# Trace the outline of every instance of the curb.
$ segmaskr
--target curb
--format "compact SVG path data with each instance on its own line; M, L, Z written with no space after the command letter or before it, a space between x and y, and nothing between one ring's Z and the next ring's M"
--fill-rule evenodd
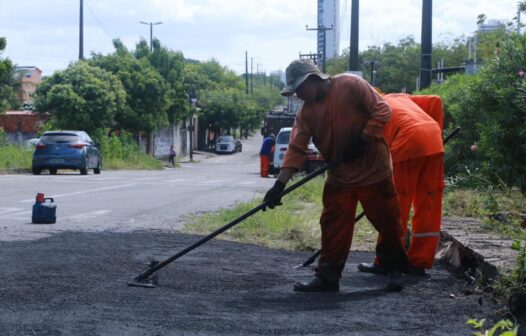
M483 284L487 284L495 280L502 274L510 271L514 269L518 252L510 249L514 239L503 238L494 233L486 232L482 230L482 223L476 219L472 218L444 218L436 259L450 267L456 272L464 275L473 281Z
M32 170L28 168L3 168L5 169L0 169L0 175L23 174L28 173L32 173Z

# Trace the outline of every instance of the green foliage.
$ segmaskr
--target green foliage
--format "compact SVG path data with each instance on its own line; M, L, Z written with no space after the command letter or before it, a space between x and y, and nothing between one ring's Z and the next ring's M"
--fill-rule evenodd
M518 336L518 325L509 320L505 319L498 321L494 326L487 330L484 330L484 325L486 321L485 319L478 320L474 319L469 319L466 323L472 326L475 330L479 330L481 331L474 332L473 335L478 336Z
M38 87L35 96L34 107L41 113L48 112L52 114L56 126L63 129L77 129L91 132L99 128L113 124L114 117L122 111L124 105L126 94L118 78L103 69L92 66L82 60L64 70L57 72L43 81Z
M7 139L5 131L2 126L1 128L0 126L0 147L3 146L7 145Z
M13 168L23 169L27 169L31 168L33 150L29 148L24 148L19 146L9 145L0 146L0 169Z
M118 39L113 42L116 50L113 54L107 55L95 54L88 63L106 70L113 74L119 78L126 92L126 101L115 117L116 126L134 132L143 131L150 132L159 127L167 125L168 118L166 112L169 106L169 87L167 83L159 73L150 63L146 58L136 59L133 54L126 49Z
M119 136L113 135L107 136L105 130L99 129L93 134L93 138L100 144L100 150L104 169L134 169L138 170L143 169L163 169L163 163L142 152L130 133L123 133Z
M518 187L526 193L526 82L524 74L526 67L526 35L508 34L502 42L500 48L476 76L456 75L441 85L433 85L422 93L437 94L443 97L447 122L450 128L459 126L462 130L461 134L446 147L446 172L453 175L462 175L467 170L480 176L486 183L508 187ZM477 144L477 151L471 151L470 147Z
M252 94L247 95L244 90L244 79L233 72L219 65L218 61L212 61L188 63L185 68L185 84L190 96L198 99L198 104L201 109L201 122L218 130L236 128L249 129L258 128L265 112L282 102L282 98L279 93L278 87L272 86L261 75L255 77Z
M416 79L419 75L420 71L420 44L415 41L413 37L409 36L399 40L396 44L388 42L380 46L370 46L359 54L359 59L365 79L371 82L371 62L375 61L375 86L380 88L385 93L406 91L410 92L414 91L416 86ZM442 42L438 43L433 46L433 64L437 64L438 60L444 60L444 66L461 66L467 57L467 50L464 38L457 38L449 42ZM345 49L342 56L331 59L328 63L327 69L329 74L335 74L345 72L348 68L349 50Z
M11 108L15 108L19 105L17 100L16 93L16 85L14 81L14 67L10 59L0 57L0 113L5 111ZM0 37L0 56L6 48L7 43L5 37Z
M170 122L178 121L188 117L189 109L189 98L185 91L184 80L184 69L185 67L183 54L180 52L175 52L161 45L158 39L153 39L153 50L151 53L145 40L142 40L138 43L134 54L137 59L147 59L150 63L159 73L165 80L169 88L167 93L168 99L167 115Z
M248 243L252 243L273 248L282 248L292 250L312 251L319 248L320 237L319 218L322 207L322 192L325 181L324 177L318 177L284 197L283 205L267 211L257 213L226 232L221 236L227 239ZM246 203L242 203L231 209L222 209L218 212L201 215L193 218L191 222L183 230L188 233L207 234L232 220L262 203L260 198ZM377 236L376 232L365 219L356 224L353 241L353 250L374 250Z

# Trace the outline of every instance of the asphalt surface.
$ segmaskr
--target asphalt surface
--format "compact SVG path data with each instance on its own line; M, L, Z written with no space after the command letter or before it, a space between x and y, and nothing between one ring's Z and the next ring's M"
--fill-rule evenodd
M244 142L244 153L203 159L200 163L184 164L182 168L155 172L103 172L101 176L68 174L55 176L0 176L0 266L0 335L448 335L471 335L471 328L464 323L470 318L494 318L498 307L486 296L474 292L474 288L439 265L433 269L428 277L404 277L407 287L401 292L393 293L384 291L386 277L356 272L356 263L373 260L372 253L352 252L343 275L340 293L294 293L291 288L295 282L309 280L312 273L311 269L294 270L293 266L303 261L310 253L283 251L215 239L159 271L159 287L151 289L126 286L127 282L144 270L149 261L166 259L200 238L176 232L190 215L231 205L258 195L273 183L273 179L258 178L257 148L259 138ZM30 225L30 209L35 194L40 191L54 198L59 207L57 225Z
M296 293L292 291L293 282L310 279L311 270L293 270L292 266L302 261L308 254L269 249L251 245L215 240L171 264L159 272L159 287L151 289L126 286L129 278L141 272L151 258L166 258L199 238L173 233L147 231L128 233L65 233L35 241L0 242L3 271L0 276L0 334L6 335L471 335L470 328L465 323L468 318L491 316L496 308L488 299L470 293L470 287L440 267L432 271L431 276L423 278L408 277L406 289L395 294L383 290L387 278L356 272L356 263L371 260L372 253L354 252L343 275L341 293Z

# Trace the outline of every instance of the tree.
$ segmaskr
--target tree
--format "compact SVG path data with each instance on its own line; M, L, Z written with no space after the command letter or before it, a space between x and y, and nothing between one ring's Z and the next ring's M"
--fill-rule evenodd
M118 112L115 117L116 126L120 127L135 133L142 131L150 133L155 129L166 125L168 120L166 112L169 106L169 87L164 79L155 68L153 68L147 59L136 59L124 46L121 41L115 39L114 44L116 51L109 55L95 54L89 62L91 64L102 68L110 72L119 78L126 92L126 102L123 109Z
M16 95L16 84L14 80L14 68L12 63L10 59L6 58L4 59L0 57L0 113L11 108L16 108L19 104ZM7 43L5 37L0 37L0 56L6 48Z
M486 19L487 18L485 14L479 14L477 17L477 25L479 26L485 23Z
M164 79L169 87L168 98L169 104L167 108L167 115L170 122L178 120L182 120L188 116L189 110L189 97L185 91L184 80L184 55L180 52L175 52L165 47L163 47L158 39L153 39L153 50L151 53L146 41L143 39L137 45L134 54L137 59L147 59L151 65L155 68Z
M522 26L521 19L521 15L522 13L526 13L526 0L522 0L517 3L517 33L521 33L520 32Z
M122 85L118 78L110 73L98 67L94 67L83 61L79 61L63 71L56 72L45 80L37 87L34 104L39 113L49 112L52 116L57 127L65 129L77 129L92 132L99 128L109 127L113 125L115 115L121 113L125 106L126 94Z

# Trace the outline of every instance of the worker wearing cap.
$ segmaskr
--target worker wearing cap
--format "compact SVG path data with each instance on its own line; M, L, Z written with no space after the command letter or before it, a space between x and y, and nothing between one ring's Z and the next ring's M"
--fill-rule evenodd
M323 193L323 208L320 220L321 230L321 254L314 278L309 283L296 283L294 291L338 291L340 278L351 246L357 202L362 204L365 214L379 234L376 250L377 259L395 275L409 266L401 241L400 209L392 177L392 167L388 145L383 137L384 127L391 115L391 109L380 95L368 83L358 76L347 74L331 76L321 73L312 60L300 59L292 62L286 69L286 86L281 95L288 96L295 94L305 102L297 115L291 134L290 141L278 178L274 185L265 195L265 201L269 208L281 204L279 195L292 175L303 167L307 157L307 149L310 137L326 161L345 160L329 171Z
M444 187L443 170L443 157L444 149L442 139L443 117L442 101L440 97L428 95L416 96L405 94L388 94L383 97L392 109L392 118L386 126L384 132L385 138L390 147L393 163L393 175L401 206L402 242L409 241L407 253L411 266L411 274L425 275L425 270L432 267L439 239L441 223L442 195ZM374 263L363 263L358 265L358 269L363 272L382 273L386 271L377 259ZM409 216L411 208L415 211L412 220L411 236L407 237Z
M263 140L262 146L260 150L260 177L268 177L271 163L273 161L273 157L275 145L275 135L271 133L270 135Z

